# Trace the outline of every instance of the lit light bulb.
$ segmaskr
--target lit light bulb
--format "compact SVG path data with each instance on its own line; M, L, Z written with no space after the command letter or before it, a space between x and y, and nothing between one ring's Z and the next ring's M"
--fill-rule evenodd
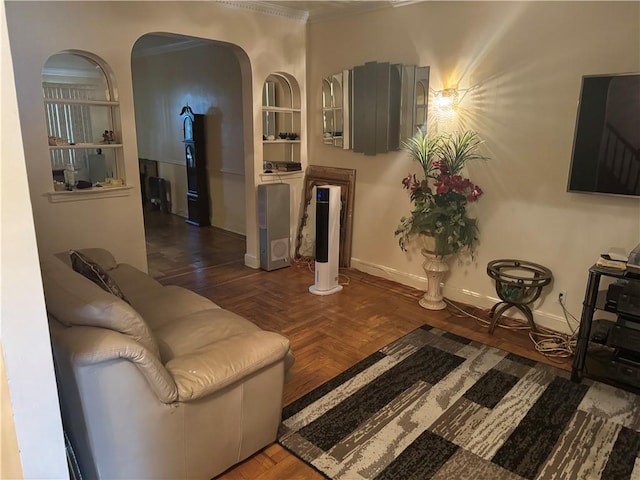
M448 88L439 92L436 96L436 103L439 108L444 110L451 109L456 105L457 101L457 89L453 88Z

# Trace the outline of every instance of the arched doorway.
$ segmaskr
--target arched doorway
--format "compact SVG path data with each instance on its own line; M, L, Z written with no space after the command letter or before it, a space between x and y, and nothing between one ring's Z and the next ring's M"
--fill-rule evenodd
M242 261L246 250L246 180L252 183L250 172L246 172L245 154L251 134L246 132L245 103L251 100L251 92L244 88L243 70L249 62L241 48L222 42L166 33L150 33L139 38L132 51L132 73L137 141L143 193L145 197L145 226L150 273L160 277L195 264L200 267L228 260L235 255ZM165 210L175 216L188 218L187 177L180 111L186 105L205 118L205 157L211 227L196 227L159 217L156 210ZM149 177L161 179L164 192L149 184ZM150 243L150 235L167 241ZM216 243L214 251L203 254L202 249L210 249ZM169 232L158 235L164 224ZM164 255L162 250L168 246L172 251Z

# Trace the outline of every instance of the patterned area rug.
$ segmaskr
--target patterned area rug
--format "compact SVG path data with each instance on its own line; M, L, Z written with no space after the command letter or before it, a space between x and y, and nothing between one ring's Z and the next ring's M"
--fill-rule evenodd
M425 325L387 346L285 408L278 441L281 445L331 479L447 479L609 479L640 478L640 403L637 395L586 379L580 385L570 381L568 372L501 351Z

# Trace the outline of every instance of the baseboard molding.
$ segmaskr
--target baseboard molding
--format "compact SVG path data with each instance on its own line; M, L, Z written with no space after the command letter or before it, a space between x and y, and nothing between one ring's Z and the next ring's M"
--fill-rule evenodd
M427 278L423 276L414 275L384 266L371 263L351 257L351 267L368 274L388 279L404 285L424 291L426 290ZM488 296L468 289L463 289L444 283L443 295L451 300L476 306L480 308L488 309L501 300L497 297ZM538 309L533 311L535 321L537 325L570 335L571 331L566 321L563 317L556 315ZM516 310L510 310L509 315L524 320L524 317Z
M244 258L244 262L246 266L251 268L258 269L260 268L260 264L259 260L256 256L245 253Z

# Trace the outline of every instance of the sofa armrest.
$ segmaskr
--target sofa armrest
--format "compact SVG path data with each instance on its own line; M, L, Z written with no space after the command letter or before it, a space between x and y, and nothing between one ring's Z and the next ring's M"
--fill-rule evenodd
M168 404L177 400L178 396L177 388L170 374L156 357L134 340L120 333L107 329L86 326L75 326L77 327L57 329L52 332L56 349L62 351L71 365L89 365L119 359L129 360L135 364L157 396L160 402Z
M195 352L172 359L165 366L173 378L177 387L179 401L186 401L198 399L211 394L283 359L288 351L290 343L288 339L276 333L263 331L255 331L233 336L214 343Z

